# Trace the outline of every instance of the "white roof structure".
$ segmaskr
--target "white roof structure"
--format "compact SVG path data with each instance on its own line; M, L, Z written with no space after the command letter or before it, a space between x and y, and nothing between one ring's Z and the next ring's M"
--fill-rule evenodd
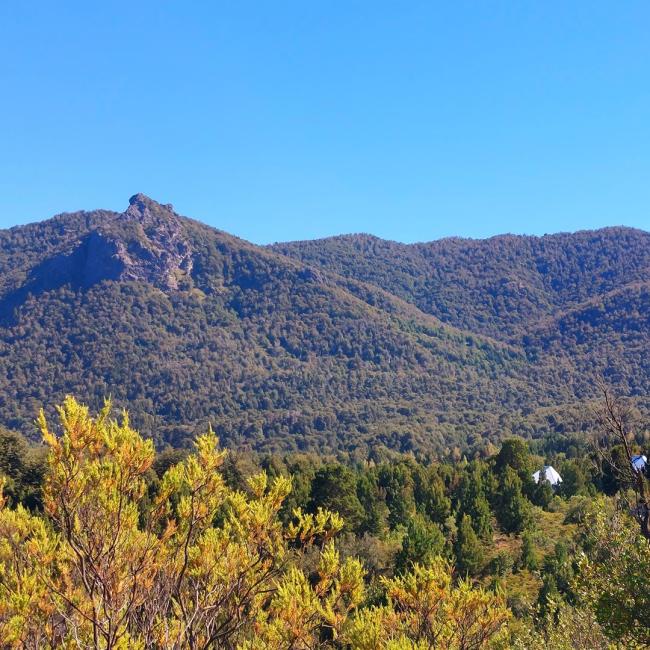
M644 455L634 455L631 460L633 469L638 472L642 472L644 470L647 463L647 457Z
M539 483L540 477L543 472L545 480L549 482L551 486L555 486L559 485L563 481L560 475L551 465L545 465L543 470L539 470L533 474L533 478L535 483Z

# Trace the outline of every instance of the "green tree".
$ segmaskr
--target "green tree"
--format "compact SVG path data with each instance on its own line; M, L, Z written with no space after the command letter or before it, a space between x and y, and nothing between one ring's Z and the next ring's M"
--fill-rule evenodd
M557 492L565 498L569 498L573 496L586 494L588 489L589 478L584 468L584 461L580 462L572 460L567 460L561 466L561 475L563 480Z
M492 515L486 495L484 476L487 472L484 465L474 462L463 472L457 493L458 511L460 516L466 514L470 516L475 533L484 541L490 540L492 536Z
M544 574L543 581L538 595L537 604L538 612L541 618L547 618L553 616L556 611L558 606L562 601L562 597L559 591L555 577L551 574Z
M384 501L381 497L377 486L375 482L368 473L364 472L359 478L357 485L357 489L358 497L364 512L364 516L362 521L358 528L358 534L368 533L375 536L383 536L388 528L388 519L389 511Z
M459 523L457 537L454 545L454 549L456 560L456 566L459 572L463 575L477 575L482 568L484 559L482 547L473 527L471 517L465 513L461 518Z
M547 480L545 471L542 467L538 481L532 489L531 500L534 504L546 510L554 498L554 494L553 488L548 480Z
M539 560L532 532L531 530L527 529L522 533L522 545L519 560L517 564L519 568L521 568L533 571L537 569L539 564Z
M417 506L428 518L442 526L451 513L451 499L447 496L444 482L438 471L439 466L430 467L428 471L419 465L413 475L414 481L414 498Z
M573 564L567 543L560 539L555 545L553 552L547 555L544 559L542 566L542 573L545 575L553 576L558 589L563 594L571 594L571 585L574 574Z
M378 468L377 483L385 495L385 502L389 509L388 521L390 529L394 530L399 526L407 526L416 509L414 497L414 488L413 479L407 465L402 463L399 464L384 464Z
M415 564L428 565L435 557L443 555L446 541L443 533L439 525L426 519L420 515L415 515L410 521L402 541L402 547L396 557L396 572L403 573L412 569Z
M514 469L509 466L506 466L501 476L500 489L500 493L496 513L499 524L504 531L508 533L519 533L525 529L531 521L532 516L530 503L522 493L522 483L520 478Z
M502 444L501 448L494 461L495 467L495 472L502 477L508 468L514 470L520 479L524 493L530 495L535 485L532 476L534 469L534 463L527 443L523 440L519 438L511 438L505 440Z
M42 505L41 489L46 466L44 449L30 446L20 434L0 428L0 476L6 477L5 494L11 504L21 503L30 509L39 509Z
M344 519L346 530L357 531L365 518L364 511L357 494L357 477L352 470L342 465L326 465L317 470L311 485L311 496L308 508L310 512L315 512L320 508L337 513Z

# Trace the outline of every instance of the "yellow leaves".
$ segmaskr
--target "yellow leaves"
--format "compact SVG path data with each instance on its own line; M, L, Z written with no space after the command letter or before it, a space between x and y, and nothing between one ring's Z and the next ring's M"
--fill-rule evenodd
M43 520L32 515L20 506L15 510L4 509L0 511L0 636L10 647L23 648L30 637L35 635L34 642L51 627L54 610L50 593L47 587L47 578L51 575L58 539L48 528Z
M211 428L208 433L199 436L196 441L195 444L197 450L196 457L200 465L204 471L214 473L221 466L226 455L226 451L218 451L218 439Z
M348 560L341 565L339 554L332 543L328 543L321 552L319 560L318 581L312 585L304 573L295 566L290 566L282 579L278 581L274 595L267 609L259 614L255 628L255 641L242 644L240 648L308 648L319 647L319 641L324 634L334 639L338 638L350 612L364 599L364 572L359 560Z
M291 491L291 479L283 476L279 476L274 479L270 486L266 472L261 472L248 478L247 483L254 497L258 499L265 497L268 506L274 510L278 510L284 500Z
M252 493L254 497L259 498L263 496L266 491L268 483L268 477L266 472L261 472L248 478L247 482Z
M341 559L333 538L344 526L340 515L321 509L309 514L296 509L293 523L283 527L278 513L292 486L287 477L270 478L263 472L250 478L247 493L230 490L219 471L225 455L212 431L196 439L196 451L164 473L151 504L146 498L144 475L153 462L153 446L132 429L125 413L119 421L112 419L110 401L94 419L86 408L68 397L59 410L61 435L52 434L42 413L38 419L49 453L45 492L47 519L34 516L23 509L7 510L0 492L0 638L10 647L174 648L197 647L237 647L243 650L275 650L347 647L353 650L423 650L431 647L452 650L487 648L505 627L509 615L499 596L474 589L468 581L453 585L450 566L440 559L409 574L382 582L388 603L382 607L362 608L366 595L364 567L357 558Z
M428 566L415 565L411 573L384 582L389 601L387 606L362 613L352 621L345 631L353 649L364 650L387 647L404 648L435 647L445 650L461 650L465 648L487 648L498 641L505 632L510 613L499 596L474 587L467 581L462 581L456 586L452 585L450 565L438 557Z
M296 520L287 527L286 535L287 539L299 541L302 544L308 544L313 543L316 538L321 538L324 543L333 538L343 527L343 519L337 514L319 507L316 514L309 513L305 513L300 509L296 509L292 512Z
M336 591L346 596L348 609L356 608L362 603L365 597L365 572L362 562L355 558L348 558L341 567L336 587Z

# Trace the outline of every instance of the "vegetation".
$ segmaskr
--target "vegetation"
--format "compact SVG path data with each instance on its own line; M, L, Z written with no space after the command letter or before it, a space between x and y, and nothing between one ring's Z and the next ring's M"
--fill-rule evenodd
M583 450L582 461L568 459L563 452L547 459L532 453L525 442L511 438L489 459L452 463L420 463L406 456L379 463L340 464L313 456L254 455L221 451L214 433L199 435L191 452L166 451L156 454L154 445L134 431L126 413L115 419L110 402L95 416L70 397L58 410L59 426L52 426L43 413L38 419L48 459L15 434L4 433L0 441L17 451L3 467L1 482L13 488L13 497L2 496L0 511L0 637L7 648L323 648L416 650L433 647L451 650L490 648L638 648L650 643L646 579L650 565L650 548L634 512L620 506L632 498L623 483L611 497L603 493L598 451ZM548 463L575 469L581 494L554 493L550 502L538 506L536 485L526 487L519 473ZM472 513L490 521L478 525Z
M34 414L41 406L61 402L69 392L98 410L106 394L132 414L134 425L161 449L166 445L189 448L194 437L211 424L225 447L260 451L317 452L339 459L383 461L394 453L459 460L467 452L488 458L505 438L514 435L533 440L557 438L556 444L569 445L595 423L584 406L597 396L593 379L602 374L646 410L650 384L648 372L648 233L623 228L540 238L502 237L480 242L452 240L409 246L363 237L346 237L316 242L259 247L177 215L171 208L137 194L124 214L102 211L65 214L44 222L0 232L0 424L32 436Z
M501 237L481 242L454 240L406 246L361 235L260 248L185 218L139 194L124 213L81 212L0 233L0 472L0 648L165 648L397 650L511 648L637 648L650 646L648 573L650 568L650 471L632 460L648 449L650 433L638 417L650 409L648 233L621 229L538 238ZM564 478L559 487L531 476L551 464ZM619 400L594 380L601 375L631 399ZM43 445L33 445L33 415L45 404L38 421Z
M342 559L332 539L345 525L339 515L319 508L312 514L295 509L289 524L282 524L278 513L291 487L290 479L259 473L248 478L248 493L228 488L220 471L225 457L212 432L197 438L195 452L168 468L150 492L145 478L154 461L154 448L133 430L125 413L120 422L110 419L110 403L95 418L70 397L59 410L62 432L57 437L41 414L40 427L49 452L43 493L44 515L33 514L19 504L15 510L0 502L0 636L5 647L180 648L386 648L442 647L450 650L493 646L507 635L509 614L503 598L463 581L453 584L450 565L437 556L400 576L380 580L384 603L367 606L363 564L355 558Z

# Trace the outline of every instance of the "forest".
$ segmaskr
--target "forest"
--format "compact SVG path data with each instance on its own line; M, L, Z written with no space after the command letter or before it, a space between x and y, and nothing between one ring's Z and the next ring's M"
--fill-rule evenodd
M504 236L483 240L449 239L409 246L362 235L260 247L176 213L173 208L138 193L123 213L100 210L65 213L41 222L0 231L0 425L32 437L34 413L42 407L54 418L53 406L71 393L97 411L108 394L119 408L127 408L137 429L159 446L191 447L193 439L211 425L226 448L262 453L316 453L354 462L410 452L421 458L455 458L478 450L487 459L506 437L520 436L536 443L549 436L581 437L593 426L588 415L597 377L602 377L650 413L649 336L649 233L624 227L540 237Z
M638 648L650 645L650 589L646 580L650 567L646 466L637 470L628 460L648 445L632 403L605 392L600 410L594 414L602 429L592 441L577 439L562 449L530 445L521 438L509 438L488 458L461 458L454 462L418 462L412 454L377 462L341 463L310 454L256 454L223 450L212 430L197 436L192 449L155 449L109 401L96 415L70 396L58 407L56 420L39 415L42 445L29 444L21 435L4 430L0 438L0 470L3 486L0 514L0 637L5 648L94 648L389 649L572 648ZM552 464L564 479L555 489L544 477L535 483L533 473Z

